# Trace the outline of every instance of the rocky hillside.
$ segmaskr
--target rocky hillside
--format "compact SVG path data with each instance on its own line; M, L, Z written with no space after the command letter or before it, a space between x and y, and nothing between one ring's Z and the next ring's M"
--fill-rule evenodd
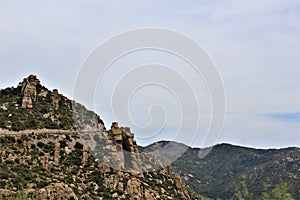
M247 186L247 190L253 194L253 199L262 199L263 192L271 193L280 187L287 186L286 191L296 200L300 195L300 148L273 149L265 150L248 148L224 144L219 144L210 149L189 148L180 158L173 163L173 170L184 178L189 186L197 192L211 198L231 199L235 199L237 194L243 190L241 182ZM140 149L143 151L153 151L167 145L171 146L173 149L186 147L185 145L173 142L162 141ZM162 152L167 158L171 151ZM276 200L281 198L272 198Z
M88 110L83 106L67 98L61 94L59 94L57 89L53 89L53 91L48 90L47 88L40 84L40 80L34 75L31 75L19 83L17 87L12 87L0 90L0 128L7 130L16 131L36 129L49 129L70 130L74 131L77 125L89 124L90 120L94 120L90 123L97 123L103 125L103 123L99 116L93 112ZM75 118L78 121L74 121Z
M133 134L128 127L119 127L118 123L114 122L108 131L99 116L93 112L59 94L55 88L52 92L42 85L35 75L31 75L26 78L16 87L7 88L0 91L0 199L4 198L25 195L24 199L142 199L152 200L157 199L204 199L189 189L184 180L173 172L170 166L160 162L150 153L140 153Z

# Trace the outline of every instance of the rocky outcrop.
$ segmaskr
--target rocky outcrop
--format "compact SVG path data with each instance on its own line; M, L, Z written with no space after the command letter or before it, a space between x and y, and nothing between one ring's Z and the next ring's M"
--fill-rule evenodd
M111 128L110 132L109 130L110 135L112 138L114 143L119 149L123 149L123 133L121 129L119 128L118 123L119 122L113 122Z
M83 147L82 151L83 149L82 161L82 165L86 165L88 161L88 147L85 143L83 146Z
M44 89L41 89L40 93L37 95L45 98L46 98L48 94L48 91Z
M67 185L63 183L54 183L52 184L39 190L39 195L41 199L58 199L56 200L72 199L77 200L78 198L75 194L73 190Z
M50 170L50 166L51 168L49 161L49 156L47 155L42 156L40 157L40 161L42 165L42 167L46 170Z
M55 109L58 109L59 107L59 105L60 97L57 89L54 89L52 93L51 100L52 100L52 104Z
M57 165L59 164L59 158L60 148L60 144L58 141L56 144L55 142L54 155L54 164Z
M28 78L24 78L22 83L22 87L21 91L22 95L22 108L27 108L32 109L33 107L33 102L36 101L37 95L37 91L36 87L40 82L37 78L36 76L31 74Z
M134 172L142 174L142 172L141 161L140 161L138 149L136 141L134 139L134 134L132 133L131 132L129 127L119 127L118 122L113 122L111 126L111 128L106 134L108 142L109 145L107 147L110 152L111 157L110 158L111 165L114 169L119 170L125 169L125 167L127 171L134 171Z
M142 197L141 183L140 182L136 177L132 177L132 178L128 180L127 184L126 193L131 197L137 199L141 199Z

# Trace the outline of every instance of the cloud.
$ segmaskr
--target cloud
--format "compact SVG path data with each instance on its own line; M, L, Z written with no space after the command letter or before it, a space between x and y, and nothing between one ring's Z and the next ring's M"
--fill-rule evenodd
M277 120L288 121L286 122L300 123L300 113L282 113L278 114L279 113L275 114L268 114L266 115L273 119Z

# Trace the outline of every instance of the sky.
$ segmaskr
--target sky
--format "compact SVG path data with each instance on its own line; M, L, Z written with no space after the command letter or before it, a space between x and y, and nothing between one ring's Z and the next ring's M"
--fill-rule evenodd
M25 77L32 73L37 75L43 85L50 89L58 88L61 93L73 99L76 82L86 58L104 41L123 32L146 27L154 27L176 31L194 40L202 47L213 62L221 77L226 95L226 118L223 129L216 139L215 144L223 142L258 148L277 148L293 146L300 146L300 61L299 57L300 47L300 2L296 0L255 0L251 1L229 0L216 0L140 1L100 1L96 0L33 1L0 0L0 88L15 86ZM102 78L97 74L99 80L94 91L94 104L90 104L82 99L76 99L99 114L109 129L111 121L117 121L124 126L130 126L140 144L145 145L160 140L173 140L186 143L191 146L202 146L209 128L212 111L211 91L204 78L195 73L189 64L176 55L156 50L141 50L124 56L112 64ZM156 71L138 71L137 66L148 65L160 64ZM186 135L176 135L180 124L185 128ZM135 80L141 87L129 87ZM163 81L171 86L157 84L158 80ZM193 130L198 122L197 131ZM193 139L185 142L186 137ZM140 81L148 79L144 84ZM128 115L123 114L128 111Z

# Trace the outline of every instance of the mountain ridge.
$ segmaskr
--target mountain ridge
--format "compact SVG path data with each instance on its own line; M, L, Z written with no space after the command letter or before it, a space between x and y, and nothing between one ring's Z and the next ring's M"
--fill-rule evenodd
M207 149L208 151L203 153L201 148L193 148L189 147L182 156L172 163L174 172L179 174L184 177L188 185L197 192L211 198L215 198L219 197L227 199L231 198L238 192L241 182L245 182L249 186L249 190L253 192L255 197L258 199L263 191L263 184L269 184L270 188L274 188L276 184L287 183L293 196L299 196L300 186L300 148L296 147L291 147L280 149L257 149L222 143ZM171 144L176 146L177 142L164 141L155 143L145 147L141 147L142 151L152 151L160 145L165 146Z
M293 146L275 147L268 147L262 148L264 147L259 147L244 145L228 142L223 142L217 143L211 146L205 147L195 146L191 146L181 142L177 141L165 140L164 139L162 140L145 145L140 145L141 149L142 148L148 147L154 144L162 142L163 143L167 143L171 142L176 143L182 145L184 145L191 148L198 149L205 149L214 147L220 145L229 145L237 147L253 149L262 150L280 150L288 148L300 148L300 146Z

